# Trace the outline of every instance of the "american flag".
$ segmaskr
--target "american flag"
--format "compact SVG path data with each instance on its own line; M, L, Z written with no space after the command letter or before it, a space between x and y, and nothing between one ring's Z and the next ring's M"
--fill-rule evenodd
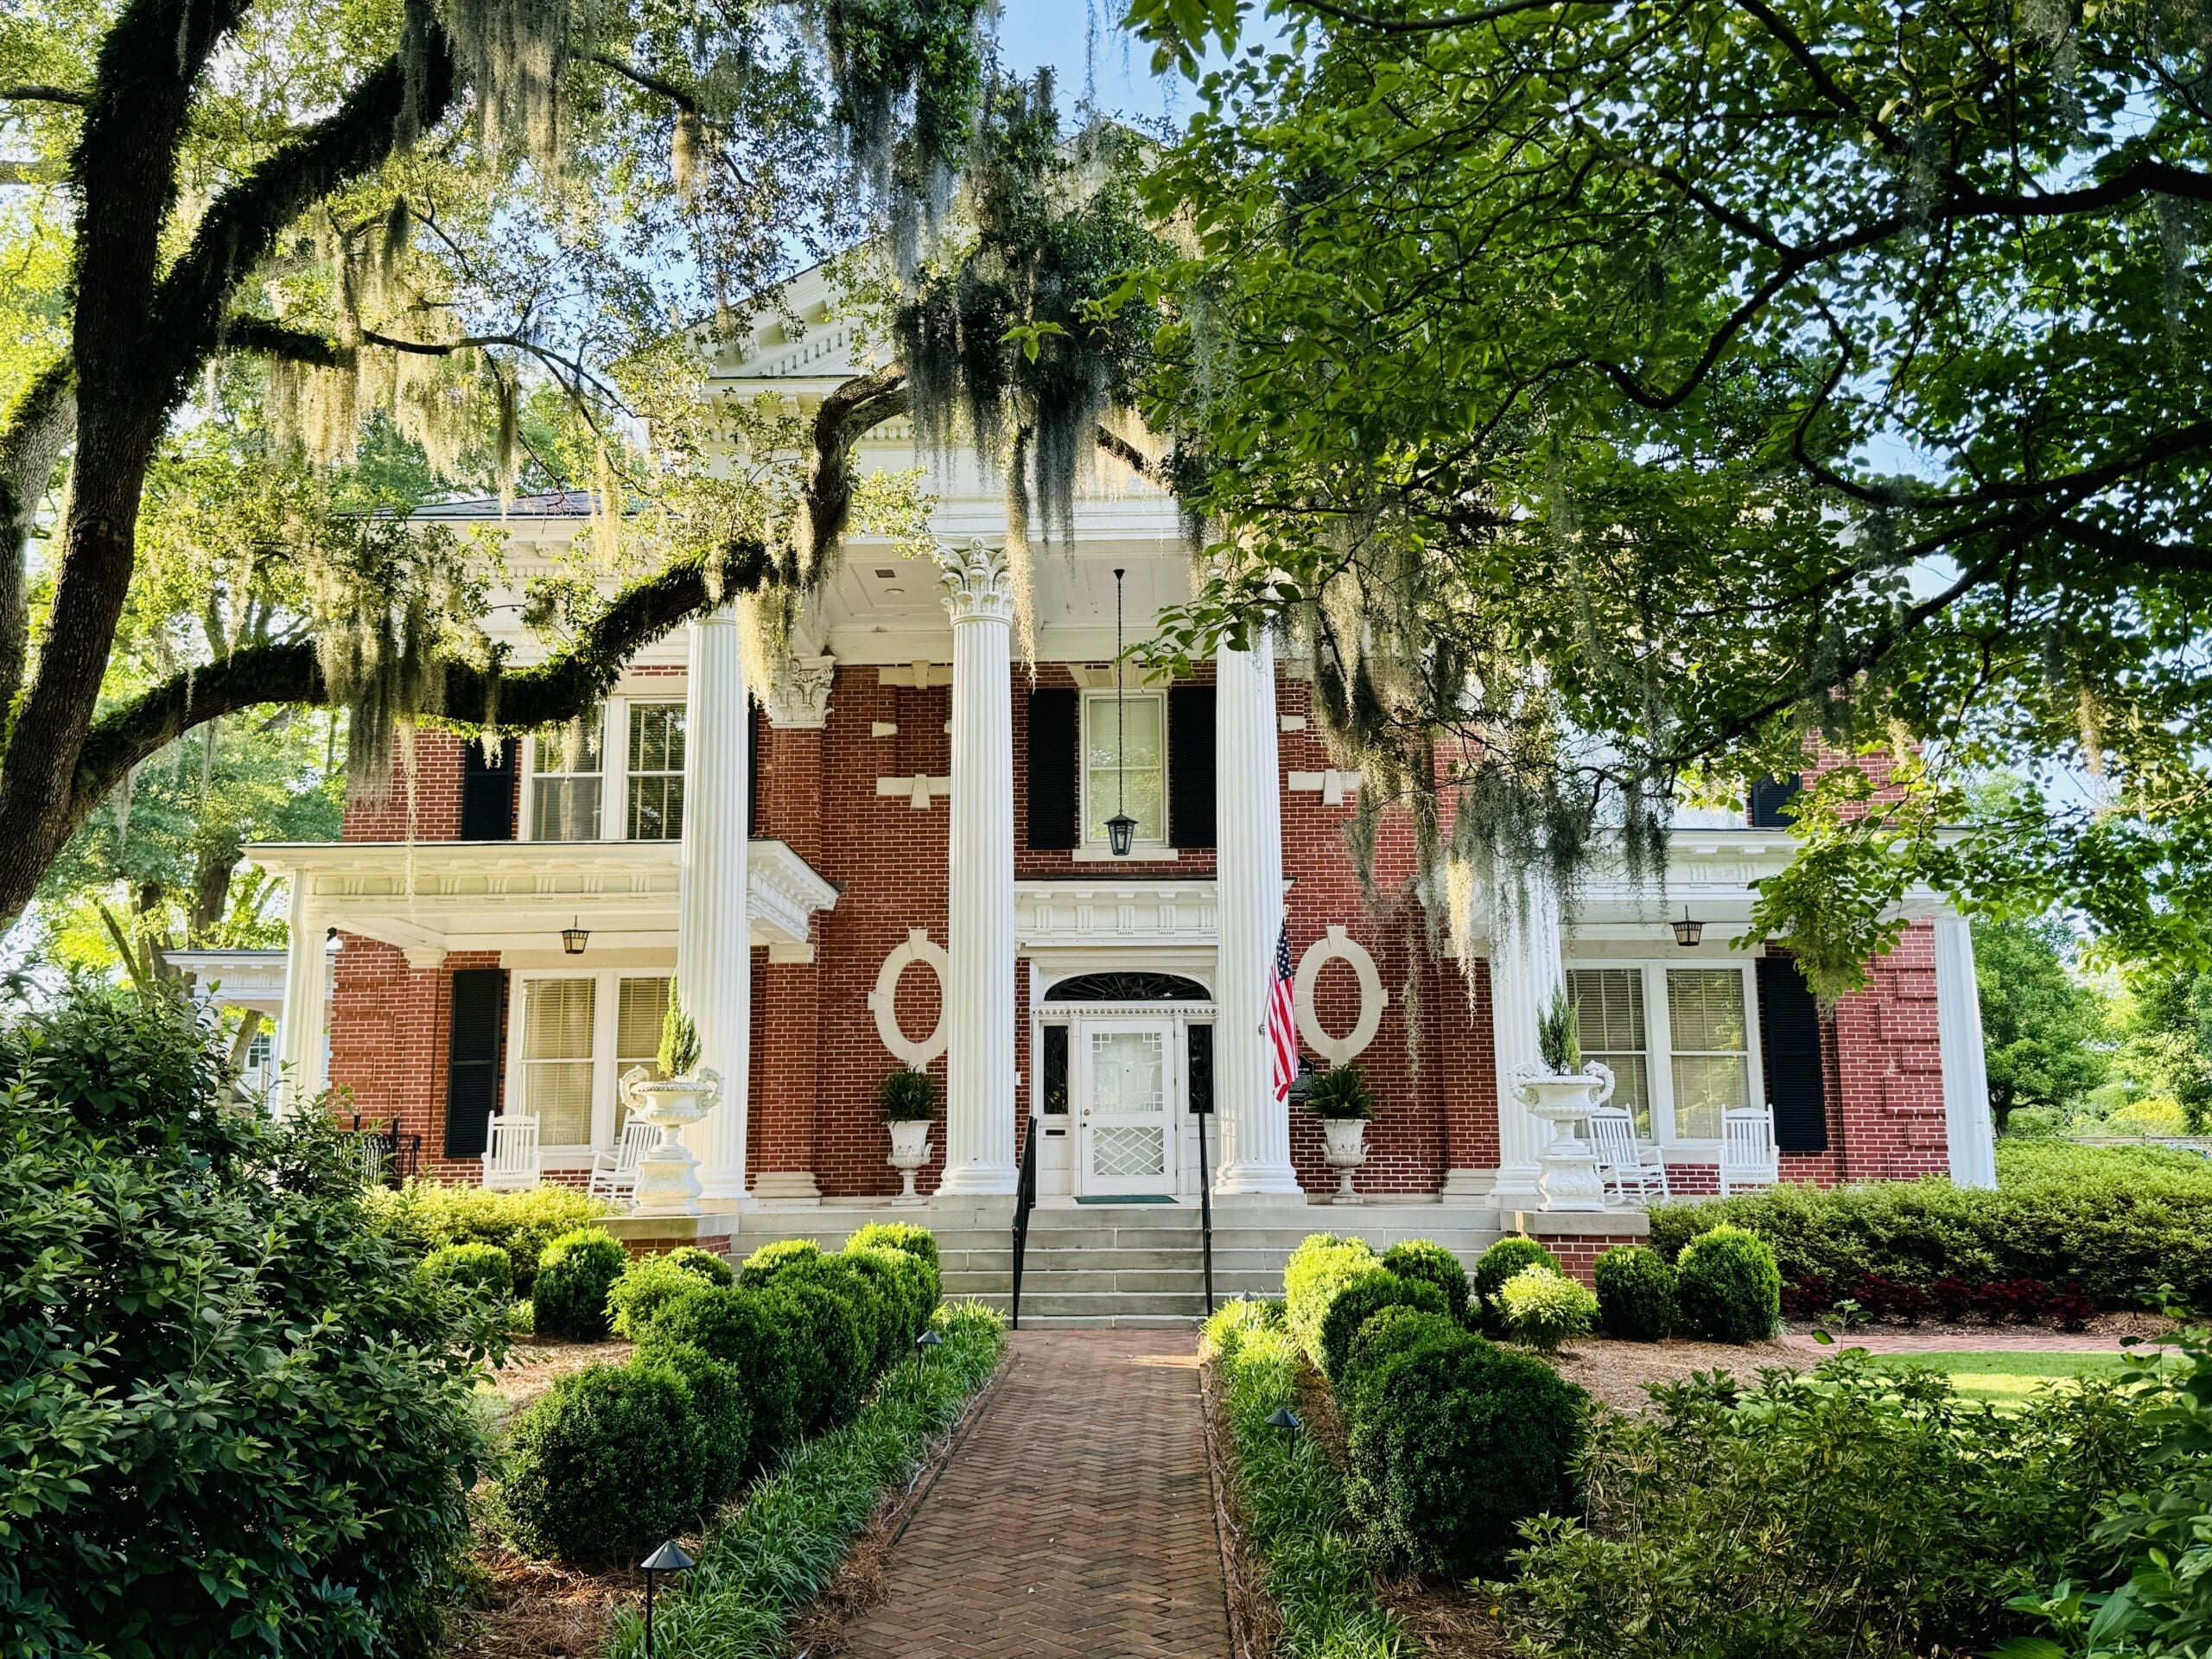
M1274 1098L1279 1103L1287 1102L1292 1084L1298 1073L1298 1043L1294 1007L1292 970L1286 923L1279 932L1278 944L1270 975L1267 1011L1267 1031L1272 1052Z

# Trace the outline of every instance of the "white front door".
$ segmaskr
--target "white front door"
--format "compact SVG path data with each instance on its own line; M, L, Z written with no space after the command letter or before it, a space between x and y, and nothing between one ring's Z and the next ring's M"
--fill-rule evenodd
M1077 1023L1075 1087L1078 1104L1075 1192L1084 1196L1171 1195L1175 1192L1178 1096L1173 1020L1160 1016L1132 1016L1083 1020Z

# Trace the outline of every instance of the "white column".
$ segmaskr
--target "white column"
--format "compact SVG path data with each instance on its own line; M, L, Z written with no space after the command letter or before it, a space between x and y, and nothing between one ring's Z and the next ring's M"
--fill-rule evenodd
M941 550L945 596L952 623L951 776L949 861L949 982L944 988L948 1041L946 1164L938 1191L949 1194L1001 1194L1016 1191L1014 1045L1015 974L1010 630L1014 604L1004 552L976 542L962 550Z
M1539 869L1498 869L1491 883L1491 988L1497 1086L1500 1163L1491 1195L1503 1207L1538 1205L1543 1128L1515 1091L1515 1073L1524 1065L1541 1065L1537 1022L1564 984L1559 893L1548 874Z
M1988 1096L1984 1045L1973 942L1968 920L1946 907L1935 920L1936 985L1949 1170L1955 1185L1993 1189L1997 1184L1993 1147L1994 1128Z
M329 982L327 925L312 900L310 874L300 870L290 877L285 992L279 1036L283 1084L277 1092L279 1109L287 1112L306 1106L326 1088Z
M715 1109L685 1132L705 1198L733 1201L744 1196L748 1113L751 1000L747 799L748 702L740 622L734 607L725 607L691 626L687 695L685 797L682 838L676 982L679 997L700 1033L701 1065L721 1074L723 1092Z
M1275 1096L1266 1020L1268 988L1284 916L1278 728L1272 643L1262 634L1247 652L1223 649L1217 656L1217 857L1219 935L1215 1045L1216 1109L1221 1129L1221 1160L1214 1191L1223 1194L1296 1194L1300 1192L1290 1159L1288 1106Z

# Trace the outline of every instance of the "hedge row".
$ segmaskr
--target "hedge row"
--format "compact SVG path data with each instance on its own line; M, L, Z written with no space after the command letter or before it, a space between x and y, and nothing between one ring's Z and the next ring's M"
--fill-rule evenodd
M1585 1395L1535 1357L1503 1347L1465 1329L1450 1313L1450 1299L1433 1283L1392 1273L1359 1241L1319 1234L1302 1243L1286 1266L1286 1322L1293 1337L1332 1385L1347 1443L1346 1501L1350 1512L1388 1558L1427 1571L1460 1573L1497 1566L1523 1517L1560 1508L1573 1499L1568 1465L1581 1440Z
M1999 1317L2071 1316L2075 1299L2102 1308L2134 1307L2162 1285L2171 1285L2184 1302L2198 1309L2212 1308L2212 1166L2192 1154L2149 1148L2088 1148L2056 1141L1999 1143L1998 1190L1962 1189L1941 1178L1828 1189L1786 1185L1726 1199L1659 1205L1652 1211L1651 1246L1671 1260L1692 1237L1726 1221L1755 1233L1773 1247L1784 1287L1801 1307L1808 1290L1833 1299L1879 1300L1886 1285L1936 1294L1952 1306L1986 1306Z
M607 1217L616 1207L571 1188L549 1185L524 1192L505 1192L416 1180L398 1190L372 1188L362 1198L372 1220L381 1232L413 1244L425 1253L455 1245L484 1244L498 1247L509 1256L512 1294L525 1297L531 1293L541 1255L554 1240Z
M597 1283L599 1325L620 1317L639 1345L629 1364L594 1366L563 1379L517 1421L501 1500L510 1533L531 1552L591 1564L632 1560L714 1512L748 1471L771 1463L800 1439L851 1421L876 1379L911 1351L941 1298L933 1240L894 1249L882 1230L864 1230L833 1255L810 1243L765 1246L726 1284L723 1271L682 1258L646 1258L605 1274L604 1235L579 1235L555 1242L537 1277L540 1325L553 1308L572 1330L588 1284Z
M1287 1656L1328 1654L1333 1659L1395 1659L1410 1646L1398 1618L1379 1605L1374 1588L1373 1548L1352 1522L1341 1473L1323 1444L1309 1434L1287 1434L1271 1421L1276 1412L1297 1408L1301 1348L1285 1324L1281 1303L1236 1300L1210 1318L1202 1334L1201 1354L1215 1366L1228 1421L1227 1446L1245 1534L1264 1563L1263 1590L1283 1619L1279 1651Z

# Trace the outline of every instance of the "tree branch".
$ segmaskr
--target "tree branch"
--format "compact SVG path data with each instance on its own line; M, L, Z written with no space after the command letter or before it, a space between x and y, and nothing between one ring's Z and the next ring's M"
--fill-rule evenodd
M702 112L696 97L672 82L608 54L596 52L584 54L584 60L610 70L640 88L666 99L696 118Z
M1563 9L1570 5L1612 7L1613 0L1499 0L1499 3L1476 10L1435 17L1405 19L1383 18L1328 0L1295 0L1299 8L1338 23L1385 35L1408 35L1480 26L1527 12Z
M0 101L45 102L81 108L88 107L92 100L89 92L49 85L29 84L0 86Z
M0 753L4 753L4 736L12 728L13 703L22 685L28 658L29 639L24 549L40 505L48 490L61 452L74 434L76 417L74 361L64 355L35 378L0 423Z
M811 534L810 552L817 561L841 534L850 508L851 484L849 461L851 447L867 429L906 412L911 402L905 367L895 363L845 383L825 397L814 423L814 448L804 492Z

